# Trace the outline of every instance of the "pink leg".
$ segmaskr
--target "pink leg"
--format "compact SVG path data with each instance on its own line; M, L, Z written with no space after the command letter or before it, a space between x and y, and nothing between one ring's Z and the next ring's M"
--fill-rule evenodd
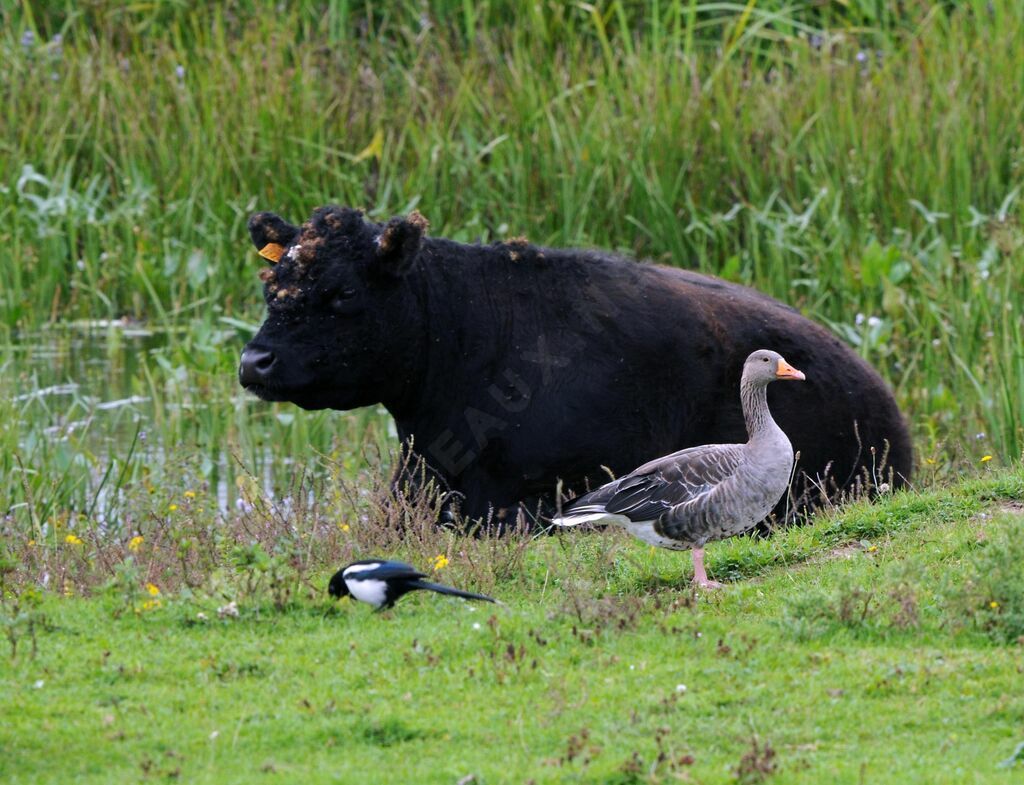
M724 584L714 581L709 580L706 573L704 565L704 548L693 548L692 555L694 567L694 581L699 587L708 589L717 588L722 588Z

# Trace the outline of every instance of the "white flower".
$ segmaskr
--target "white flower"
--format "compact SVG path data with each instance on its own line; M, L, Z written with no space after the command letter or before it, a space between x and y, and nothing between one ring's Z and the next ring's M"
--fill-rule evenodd
M476 630L480 630L481 628L481 624L477 622L478 623L473 623L472 628L472 629Z
M687 686L684 684L677 684L675 689L676 693L682 694L687 692Z
M879 317L875 316L870 316L867 320L868 328L877 328L882 325L882 321Z
M217 608L218 617L222 619L227 618L236 618L239 616L239 612L237 604L234 600L225 605Z

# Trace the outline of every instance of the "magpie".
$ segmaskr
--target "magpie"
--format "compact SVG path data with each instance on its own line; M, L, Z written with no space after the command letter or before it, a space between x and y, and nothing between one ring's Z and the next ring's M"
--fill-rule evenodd
M443 585L423 580L426 576L407 564L401 562L370 559L355 562L336 572L330 581L328 590L331 597L339 598L350 595L353 599L367 603L379 610L388 609L402 596L414 590L429 590L442 594L492 602L496 600L486 596L467 592Z

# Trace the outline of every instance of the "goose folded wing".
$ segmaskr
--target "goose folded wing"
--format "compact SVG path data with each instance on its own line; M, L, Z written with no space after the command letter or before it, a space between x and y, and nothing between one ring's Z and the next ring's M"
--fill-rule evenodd
M586 508L597 502L605 513L624 515L634 521L654 520L679 505L699 499L735 473L743 461L742 445L705 445L684 450L648 463L629 475L589 495L584 506L571 508L573 513L586 512ZM590 499L607 490L604 498Z

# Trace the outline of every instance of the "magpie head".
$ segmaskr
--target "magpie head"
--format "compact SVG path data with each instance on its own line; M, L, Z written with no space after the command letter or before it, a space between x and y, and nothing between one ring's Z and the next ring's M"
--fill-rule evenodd
M339 599L345 596L349 595L348 587L344 579L344 568L335 573L329 582L328 591L330 596Z

